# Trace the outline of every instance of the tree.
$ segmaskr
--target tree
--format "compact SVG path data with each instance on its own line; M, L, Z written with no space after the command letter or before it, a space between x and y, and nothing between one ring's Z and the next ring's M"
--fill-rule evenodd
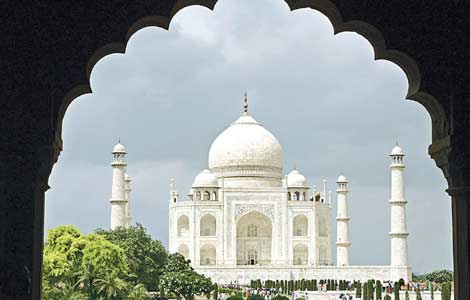
M72 244L72 252L75 247L78 249L82 248L80 255L82 261L81 263L82 275L79 280L84 284L85 288L88 292L90 299L95 299L100 293L96 285L97 281L104 279L110 274L116 277L122 278L128 275L128 268L123 250L118 246L104 239L104 237L94 234L89 234L89 235L79 238L73 246Z
M168 254L161 242L157 240L153 240L146 230L140 223L136 225L128 228L118 227L117 229L108 231L100 229L95 232L102 236L107 240L121 247L124 251L126 255L126 260L129 267L130 279L136 284L140 283L144 285L147 290L156 291L159 278L162 275Z
M440 270L424 275L424 279L432 282L439 283L449 282L453 281L453 272L452 272L448 270Z
M214 300L218 300L218 287L217 283L214 283L214 287L213 298Z
M125 281L117 276L117 275L113 273L109 273L104 275L104 277L96 279L95 284L98 290L98 294L104 299L111 300L119 300L127 298L127 285Z
M362 293L363 300L369 300L368 291L368 284L366 283L364 283Z
M394 299L396 300L400 300L399 291L400 293L400 284L399 282L395 282L394 285Z
M442 285L441 292L441 296L442 300L450 300L451 298L451 286L450 282L444 282Z
M419 286L418 286L416 290L416 300L422 300L421 292Z
M356 285L356 298L361 298L362 294L362 285L360 281L358 281Z
M376 298L377 300L381 300L382 298L382 285L380 280L377 280L376 283Z
M189 260L186 260L180 253L175 253L169 255L163 274L160 278L160 284L166 293L171 292L177 295L178 299L182 297L186 300L193 300L196 294L206 294L213 289L213 285L210 279L206 278L206 277L195 272L191 266L190 268Z
M432 282L429 282L431 300L434 300L434 286Z
M125 300L144 300L148 299L147 292L147 291L144 285L142 284L138 284L134 286L129 290L128 291L127 299Z
M89 299L97 299L100 293L100 286L97 286L98 282L111 279L110 276L115 276L112 281L123 283L123 279L127 276L128 269L123 250L118 246L106 240L101 236L93 234L83 235L73 226L60 226L49 231L48 237L44 248L43 269L43 290L44 298L49 300L83 298L83 294L87 294Z

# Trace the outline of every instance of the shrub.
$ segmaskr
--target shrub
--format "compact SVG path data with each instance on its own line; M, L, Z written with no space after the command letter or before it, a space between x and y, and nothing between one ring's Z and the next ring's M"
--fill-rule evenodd
M378 300L382 299L382 285L380 280L377 280L376 283L376 299Z
M399 282L395 282L394 285L394 299L396 300L400 300L399 295L400 288L400 284Z
M419 286L416 290L416 300L422 300L421 292Z
M250 295L247 299L248 300L264 300L266 299L262 296L258 294L252 294L254 295Z
M450 300L451 296L451 287L450 282L444 282L442 285L441 294L442 300Z
M289 298L285 296L281 295L277 294L279 295L277 295L272 299L275 300L289 300Z
M227 300L243 300L243 298L241 294L240 293L236 293L227 298Z

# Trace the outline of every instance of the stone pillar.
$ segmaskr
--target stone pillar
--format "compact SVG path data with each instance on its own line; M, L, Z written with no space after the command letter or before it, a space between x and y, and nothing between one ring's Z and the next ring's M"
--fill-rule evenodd
M336 216L337 224L337 266L350 266L350 248L351 244L349 238L349 223L347 197L348 192L347 185L348 181L342 174L337 181L338 186L337 189L337 218Z
M450 151L448 151L448 173L449 189L447 190L452 199L452 225L453 239L454 273L454 299L459 300L466 299L470 299L470 201L470 146L468 139L470 132L469 127L470 119L467 118L468 121L465 127L458 128L462 135L458 138L455 136L450 139Z
M43 245L44 207L45 193L48 188L48 178L53 165L57 158L59 145L55 142L53 147L32 147L31 151L25 146L20 153L4 153L0 149L0 299L10 300L17 299L41 299L41 281L42 251ZM33 149L39 149L36 153Z

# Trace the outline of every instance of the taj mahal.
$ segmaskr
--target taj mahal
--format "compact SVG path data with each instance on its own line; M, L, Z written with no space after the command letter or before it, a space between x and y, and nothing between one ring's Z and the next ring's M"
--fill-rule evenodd
M348 180L342 173L336 181L336 196L333 200L324 180L322 188L318 189L314 185L310 188L305 177L297 168L284 175L282 146L273 134L251 116L248 110L248 103L245 95L242 115L217 136L210 148L207 167L196 176L187 196L183 197L176 191L174 178L170 180L169 203L169 253L178 252L191 261L193 268L221 284L232 283L245 284L255 279L268 280L310 279L367 280L372 278L380 280L411 280L411 269L408 263L406 212L406 200L404 190L404 153L398 144L390 152L391 188L390 199L382 199L390 204L391 224L389 233L391 254L389 265L375 266L351 265L350 254L352 243L349 237L348 192ZM130 226L130 177L126 174L125 147L119 143L114 147L113 176L111 203L111 229ZM336 219L332 218L332 200L337 201ZM332 224L336 221L336 243L333 244ZM336 249L336 263L331 254Z

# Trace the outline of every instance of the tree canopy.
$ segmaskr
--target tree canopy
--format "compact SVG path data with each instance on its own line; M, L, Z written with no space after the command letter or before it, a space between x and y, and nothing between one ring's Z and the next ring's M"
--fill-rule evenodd
M165 294L169 292L175 293L179 300L182 296L186 300L193 300L196 294L208 294L213 290L214 286L209 278L208 278L195 272L190 265L190 261L185 259L182 255L178 253L168 255L168 261L165 268L164 274L161 276L160 281L161 288L164 290Z
M126 255L126 260L129 267L129 277L137 284L143 284L147 290L156 291L159 278L162 275L168 254L161 242L157 240L153 240L142 225L138 224L135 227L125 228L120 227L114 230L96 230L97 234L104 237L107 240L121 247L124 251Z
M125 281L128 276L129 269L126 257L123 249L107 240L103 236L95 234L84 235L73 226L60 226L54 229L50 230L44 247L43 268L43 299L47 300L80 299L103 299L118 300L126 298L126 290L129 288Z

